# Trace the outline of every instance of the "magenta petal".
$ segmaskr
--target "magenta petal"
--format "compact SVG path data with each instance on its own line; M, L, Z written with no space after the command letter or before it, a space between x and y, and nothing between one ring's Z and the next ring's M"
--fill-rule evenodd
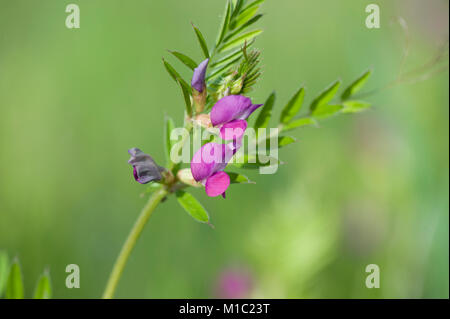
M222 139L227 140L236 140L241 138L245 131L247 127L247 122L244 120L237 120L226 123L221 127L220 132Z
M245 120L257 109L263 105L264 104L254 104L252 105L246 109L245 110L239 117L239 119Z
M213 197L223 194L229 186L230 184L230 177L225 172L221 171L220 171L211 176L206 180L205 189L208 196Z
M244 96L238 95L229 95L219 100L213 107L210 114L211 121L214 126L226 123L232 121L236 119L240 119L240 117L248 108L252 107L251 99Z
M227 150L226 145L222 144L214 143L207 143L198 150L194 155L191 161L191 171L193 176L196 181L201 181L207 178L217 171L222 170L226 167L225 155L227 154Z

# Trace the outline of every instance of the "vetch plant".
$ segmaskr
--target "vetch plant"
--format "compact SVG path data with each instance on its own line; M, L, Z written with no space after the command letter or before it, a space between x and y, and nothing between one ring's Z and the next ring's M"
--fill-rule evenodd
M275 92L271 93L263 104L254 103L248 96L261 76L260 59L260 51L253 48L256 38L263 30L252 28L262 16L258 11L264 0L228 0L217 37L211 49L199 28L193 24L193 30L203 56L200 63L178 51L169 51L172 56L193 72L190 85L167 60L163 58L163 64L170 76L180 88L184 102L185 121L180 140L175 144L171 136L175 129L175 122L168 116L165 120L165 145L167 162L164 167L158 165L151 156L136 148L128 150L131 157L129 161L135 180L142 184L149 184L147 192L151 194L122 248L114 266L103 295L104 298L112 298L126 263L145 225L153 212L162 201L173 194L183 209L198 221L211 225L208 213L196 198L187 191L191 187L203 187L208 196L226 198L226 191L232 184L251 182L243 175L232 171L232 167L251 169L266 169L273 174L280 161L276 152L267 155L267 144L269 151L291 144L296 140L286 132L305 126L316 125L319 120L339 114L357 113L370 107L370 103L354 99L354 95L361 90L371 74L371 70L365 72L346 88L338 99L336 96L341 86L341 80L335 81L314 98L308 110L304 111L305 87L299 88L283 108L277 125L269 130L269 126L276 97ZM179 160L187 157L180 154L190 147L191 139L203 132L207 132L208 138L195 147L194 155L186 161ZM249 139L256 147L244 147L244 135ZM253 125L249 125L250 118L254 118Z

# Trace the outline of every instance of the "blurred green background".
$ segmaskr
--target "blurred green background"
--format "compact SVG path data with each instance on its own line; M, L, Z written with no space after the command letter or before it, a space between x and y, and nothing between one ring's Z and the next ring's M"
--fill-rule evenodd
M449 158L448 69L424 81L396 86L368 98L375 105L370 111L352 116L341 116L321 122L321 128L305 128L294 132L299 142L280 151L283 162L276 175L248 174L256 185L235 185L228 190L226 199L208 198L201 189L194 192L210 213L215 230L192 220L172 197L160 206L150 221L128 263L115 296L125 298L207 298L220 296L217 286L222 275L232 270L250 277L251 287L246 296L268 298L448 298L449 294ZM162 116L169 113L182 125L183 101L178 88L162 68L161 57L168 55L166 49L178 49L200 61L201 55L189 22L196 22L210 44L215 39L225 1L81 0L64 1L0 0L0 248L21 259L28 298L41 271L50 268L55 298L100 297L118 252L146 199L138 195L146 188L133 180L126 149L137 146L164 164ZM338 77L347 84L369 67L375 70L365 90L379 88L397 77L406 40L399 26L391 23L392 17L403 16L410 29L410 54L403 68L409 70L429 62L448 39L448 1L377 1L381 9L381 29L365 28L365 6L373 1L339 0L267 0L261 9L266 15L259 24L265 31L255 43L263 52L264 74L251 98L261 104L273 89L278 92L276 118L280 109L302 82L307 86L307 101ZM81 29L68 30L65 26L65 5L76 2L81 10ZM65 288L66 264L77 263L81 270L81 289ZM380 289L365 288L365 266L376 263L382 272Z

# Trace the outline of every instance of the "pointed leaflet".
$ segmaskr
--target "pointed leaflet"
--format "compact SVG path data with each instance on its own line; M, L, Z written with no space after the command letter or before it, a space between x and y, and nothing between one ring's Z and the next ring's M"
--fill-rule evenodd
M50 299L52 295L52 291L51 287L50 276L49 274L46 270L41 276L39 279L35 289L34 295L33 299Z
M164 137L165 147L165 151L166 159L168 163L171 163L170 154L170 152L172 148L172 140L171 142L170 137L172 130L176 127L172 118L166 115L165 120Z
M192 24L194 31L196 35L201 48L203 52L205 57L208 58L210 57L209 54L208 48L205 40L202 34L198 28L194 25Z
M231 172L227 172L230 178L230 183L232 184L236 184L241 183L246 184L250 183L253 184L255 183L250 180L249 180L247 176L240 174Z
M9 271L9 259L7 253L4 251L0 251L0 298L1 298L6 287Z
M281 148L285 146L296 142L297 141L294 137L288 136L279 136L278 138L278 142L277 144L278 148ZM265 144L261 142L260 145L265 145L266 150L267 149L271 149L275 148L275 147L271 145L271 140L272 139L268 138L265 140Z
M241 32L255 23L263 16L263 14L259 14L257 15L256 15L241 26L228 35L226 37L224 41L228 41L230 39L234 37Z
M316 118L320 118L321 119L332 116L339 112L343 109L343 105L335 105L325 104L321 104L313 111L311 115Z
M292 121L286 125L282 127L282 132L284 132L295 129L296 128L304 126L316 124L316 121L312 118L307 117L305 118L300 118Z
M197 67L197 63L192 59L186 55L182 53L175 51L169 51L169 52L182 62L185 65L192 70L193 70Z
M251 40L261 33L262 33L262 30L255 30L243 34L236 38L231 40L223 45L219 50L219 52L223 52L233 48Z
M327 88L315 99L313 101L310 106L310 111L313 112L318 107L322 105L328 104L336 94L341 83L340 80L337 80Z
M344 107L342 111L342 113L355 113L363 111L371 106L371 104L367 102L354 100L351 101L347 101L343 102Z
M176 191L176 197L179 203L184 209L188 214L189 214L195 219L200 222L207 223L209 222L209 218L208 214L201 204L194 198L191 194L181 190Z
M269 122L271 117L272 111L276 97L276 96L275 92L272 92L265 102L255 122L254 127L256 131L259 128L266 128Z
M185 103L186 108L186 112L188 116L192 116L192 107L190 95L191 93L191 89L190 85L186 83L183 79L179 78L178 81L179 85L180 85Z
M350 85L346 88L341 97L342 101L347 99L359 91L364 85L371 74L373 70L369 70L364 73L358 78Z
M283 164L280 160L266 155L260 154L246 154L232 161L230 164L234 166L239 168L250 169L257 169L261 167L268 166L276 164Z
M216 47L219 46L223 39L228 29L229 21L230 21L231 9L231 2L232 1L228 0L226 6L225 12L222 23L220 32L216 41Z
M6 298L9 299L23 299L24 297L24 288L23 284L21 271L19 263L16 259L12 264L8 278L6 290Z
M292 119L300 110L303 103L305 92L304 88L302 87L297 91L282 111L280 118L280 122L281 124L285 124L289 123Z

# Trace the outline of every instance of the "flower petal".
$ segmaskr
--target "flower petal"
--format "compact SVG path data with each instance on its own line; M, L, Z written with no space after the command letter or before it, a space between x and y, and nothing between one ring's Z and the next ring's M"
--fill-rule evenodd
M223 194L229 186L230 184L230 178L226 172L220 171L211 176L206 180L205 189L208 196L213 197Z
M224 97L217 102L213 107L210 114L211 121L214 126L230 122L236 119L244 119L240 117L246 112L246 110L252 106L251 99L247 97L239 95L230 95Z
M165 169L159 166L158 166L150 155L144 153L138 148L133 148L127 151L131 156L130 160L127 162L133 166L133 175L136 181L142 184L145 184L154 181L161 180L162 178L161 172Z
M245 131L247 127L247 122L244 120L236 120L223 124L223 125L220 130L220 132L222 139L227 140L239 140L245 132Z
M203 61L194 69L193 78L192 76L191 86L197 91L202 93L205 88L205 77L206 71L209 61L209 59L207 59Z
M257 109L263 105L264 104L252 104L251 106L246 109L245 110L239 117L239 119L245 120Z

